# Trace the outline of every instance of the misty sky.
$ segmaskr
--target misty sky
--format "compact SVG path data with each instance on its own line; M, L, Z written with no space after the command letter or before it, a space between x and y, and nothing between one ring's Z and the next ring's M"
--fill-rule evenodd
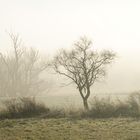
M98 83L94 89L98 92L112 92L116 93L121 92L128 92L135 91L140 89L140 0L0 0L0 51L8 50L10 45L10 40L7 32L12 32L19 33L23 40L25 45L26 46L38 48L43 54L53 54L60 48L71 47L73 42L77 40L81 36L85 35L93 40L93 45L97 50L106 49L110 49L116 51L118 56L114 64L110 68L109 72L105 80L99 84Z

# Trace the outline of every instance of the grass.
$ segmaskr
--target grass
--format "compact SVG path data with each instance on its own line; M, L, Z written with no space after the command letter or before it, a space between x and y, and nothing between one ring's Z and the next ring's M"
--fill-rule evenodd
M29 118L27 119L21 119L1 120L0 123L0 140L139 140L140 138L140 121L136 119L132 118L123 118L111 119L113 118L107 119L71 119L67 118L55 119L49 119L33 118Z

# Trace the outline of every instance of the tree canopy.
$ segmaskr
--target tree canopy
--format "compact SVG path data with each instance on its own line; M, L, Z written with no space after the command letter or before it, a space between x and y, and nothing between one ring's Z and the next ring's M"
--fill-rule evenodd
M80 39L80 40L75 43L73 48L71 50L61 49L55 57L53 61L53 67L55 71L56 72L61 75L65 76L72 80L73 83L75 83L83 100L84 106L87 110L88 109L88 105L87 100L89 98L90 94L91 93L90 88L95 82L106 74L106 67L107 65L112 63L116 55L114 52L107 50L100 52L95 51L93 47L92 49L92 41L89 40L85 37L81 38Z

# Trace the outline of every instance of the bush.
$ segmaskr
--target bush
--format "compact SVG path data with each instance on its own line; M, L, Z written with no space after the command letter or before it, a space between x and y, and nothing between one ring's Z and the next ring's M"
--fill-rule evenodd
M5 108L0 112L0 118L18 118L31 117L37 115L39 115L43 113L48 113L50 111L48 107L47 109L44 104L40 103L37 103L35 99L36 98L30 98L22 97L24 98L20 98L8 100L4 102L4 104Z
M0 118L21 118L38 116L38 115L43 118L65 118L63 117L73 118L73 119L86 117L93 118L101 118L120 117L140 117L140 93L133 93L124 101L117 100L116 102L111 100L110 98L104 98L100 99L96 97L93 99L90 105L90 109L87 111L73 107L73 106L65 108L60 109L58 108L54 108L48 109L50 108L45 107L45 105L41 103L37 103L35 100L35 98L20 98L16 99L8 100L4 102L5 109L3 109L0 113Z
M90 103L91 107L90 110L86 112L85 116L88 117L99 118L103 118L101 117L106 118L113 116L114 114L113 115L115 108L115 104L109 99L111 98L106 98L98 99L96 96L91 103L91 105Z
M139 117L140 115L140 93L138 92L134 93L132 93L129 97L127 102L131 111L132 112L130 112L132 117Z
M97 118L101 118L118 117L140 117L140 93L136 92L138 93L134 93L129 96L125 101L121 101L119 100L116 102L111 101L110 98L107 98L99 99L95 97L93 101L91 103L91 107L89 111L88 110L86 114L83 115L87 117Z
M66 117L66 115L64 109L55 108L51 108L51 109L48 113L43 115L43 118L62 118Z
M69 108L65 108L65 115L66 113L65 117L66 116L69 118L73 119L77 119L78 117L78 119L82 118L85 111L86 110L81 109L83 108L78 108L70 107Z

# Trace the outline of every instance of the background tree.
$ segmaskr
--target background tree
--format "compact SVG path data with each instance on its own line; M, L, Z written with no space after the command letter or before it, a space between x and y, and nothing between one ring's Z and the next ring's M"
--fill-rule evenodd
M0 95L3 96L8 96L12 97L19 96L32 96L40 93L46 90L47 86L47 81L44 80L46 79L41 78L41 74L42 75L44 70L46 70L47 66L47 64L44 64L39 56L39 52L37 50L30 48L23 48L21 39L20 39L19 35L13 34L9 34L12 41L12 45L13 51L8 54L3 55L5 54L0 53Z
M95 51L91 48L92 42L85 37L81 38L80 38L80 40L74 44L74 48L71 50L70 51L62 49L58 53L54 58L53 63L53 67L56 73L65 76L71 80L72 80L73 83L75 83L83 100L83 102L85 109L89 109L88 103L88 99L91 93L91 86L100 78L106 75L106 66L111 63L114 59L116 54L108 50L103 50L105 51L99 52Z

